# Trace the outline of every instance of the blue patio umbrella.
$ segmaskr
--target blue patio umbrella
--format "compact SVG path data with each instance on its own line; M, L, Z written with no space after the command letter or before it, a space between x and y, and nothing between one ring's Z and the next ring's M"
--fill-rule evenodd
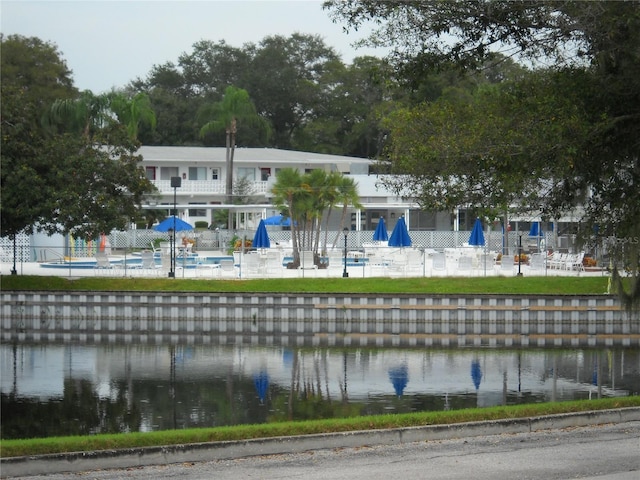
M402 396L404 390L408 382L408 369L406 363L404 363L399 366L389 370L389 377L393 385L395 392L398 397Z
M380 219L376 228L373 235L373 241L387 241L388 239L388 234L386 228L385 222L383 217L380 217Z
M530 229L529 236L532 237L539 237L543 236L543 233L541 227L540 222L533 222Z
M485 241L482 224L479 218L477 218L474 223L473 229L472 229L468 243L473 246L485 246Z
M290 218L282 216L281 214L280 214L269 217L267 217L264 221L265 225L274 226L280 226L289 227L291 226L291 222Z
M404 217L400 217L397 222L388 241L388 245L392 247L407 247L411 246L412 242L407 229Z
M253 239L252 246L254 248L270 248L270 240L266 229L265 220L261 219Z
M479 360L476 359L472 361L471 366L471 376L476 390L478 390L482 379L482 373L480 364Z
M193 229L193 226L186 222L174 216L170 216L164 220L154 227L154 230L161 232L166 232L175 229L176 232L180 231L191 230Z
M260 404L263 405L265 402L267 396L269 384L269 378L267 372L262 370L253 376L254 384L257 393L260 400Z

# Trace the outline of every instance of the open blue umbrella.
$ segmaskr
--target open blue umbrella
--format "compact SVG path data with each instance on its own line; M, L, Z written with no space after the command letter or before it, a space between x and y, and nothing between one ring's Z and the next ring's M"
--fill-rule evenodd
M388 239L388 234L386 228L385 222L383 217L380 217L380 219L376 228L373 235L373 241L387 241Z
M476 246L485 246L485 241L482 224L479 218L477 218L474 223L474 224L469 240L469 245Z
M254 248L270 248L270 240L266 229L265 220L261 219L253 239L252 246Z
M291 222L290 218L282 216L283 215L279 214L264 219L265 225L274 226L280 226L289 227L291 226Z
M186 222L174 216L170 216L164 220L154 227L154 230L161 232L166 232L170 230L174 230L177 232L179 231L192 230L193 226Z
M400 217L397 222L388 241L388 245L392 247L406 247L411 246L412 242L407 229L404 217Z
M404 390L408 382L408 366L404 363L399 366L395 368L389 369L389 377L393 385L395 392L398 397L402 396Z

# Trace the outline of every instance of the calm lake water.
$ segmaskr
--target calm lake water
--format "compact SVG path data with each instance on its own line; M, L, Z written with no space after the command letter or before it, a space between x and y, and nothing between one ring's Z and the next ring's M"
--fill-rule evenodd
M618 396L637 395L640 391L640 349L539 349L333 348L262 346L90 344L1 344L0 349L1 371L1 438L16 438L203 427L402 412L427 411Z

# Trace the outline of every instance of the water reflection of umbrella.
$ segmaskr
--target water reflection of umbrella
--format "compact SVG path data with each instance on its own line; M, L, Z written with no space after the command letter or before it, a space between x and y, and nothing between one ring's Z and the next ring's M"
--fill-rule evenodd
M389 377L393 385L395 392L398 397L402 396L404 390L408 382L408 370L407 365L404 363L399 366L389 370Z
M388 245L392 247L406 247L411 246L411 239L408 232L404 218L405 217L400 217L397 222L388 241Z
M254 236L252 243L252 248L270 248L270 241L265 224L265 221L261 219L257 229Z
M260 400L260 404L263 405L265 402L267 396L269 384L269 378L267 372L262 369L259 373L254 375L253 380L254 378L254 383L258 396Z
M469 240L469 245L476 246L485 246L485 241L482 224L479 218L477 218L474 223Z
M170 230L181 231L188 230L192 230L193 226L186 222L181 219L174 216L170 216L164 220L154 227L154 230L161 232L166 232Z
M388 234L386 228L385 222L383 217L380 217L378 224L375 231L374 232L373 237L373 241L387 241L388 239Z
M291 226L291 222L290 218L286 217L284 217L280 214L269 217L267 217L264 221L265 225L274 226L280 226L289 227Z
M471 366L471 376L476 390L478 390L482 379L482 373L480 363L478 359L472 361Z

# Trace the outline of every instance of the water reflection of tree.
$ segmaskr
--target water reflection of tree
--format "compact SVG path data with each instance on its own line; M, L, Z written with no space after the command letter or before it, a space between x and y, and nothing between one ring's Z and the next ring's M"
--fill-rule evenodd
M2 395L1 415L2 431L2 438L26 438L73 435L84 435L138 431L141 424L141 413L139 409L128 404L126 384L122 383L114 385L116 393L115 398L100 398L97 394L94 384L88 380L65 379L62 397L45 401L33 399L17 399L12 395Z

